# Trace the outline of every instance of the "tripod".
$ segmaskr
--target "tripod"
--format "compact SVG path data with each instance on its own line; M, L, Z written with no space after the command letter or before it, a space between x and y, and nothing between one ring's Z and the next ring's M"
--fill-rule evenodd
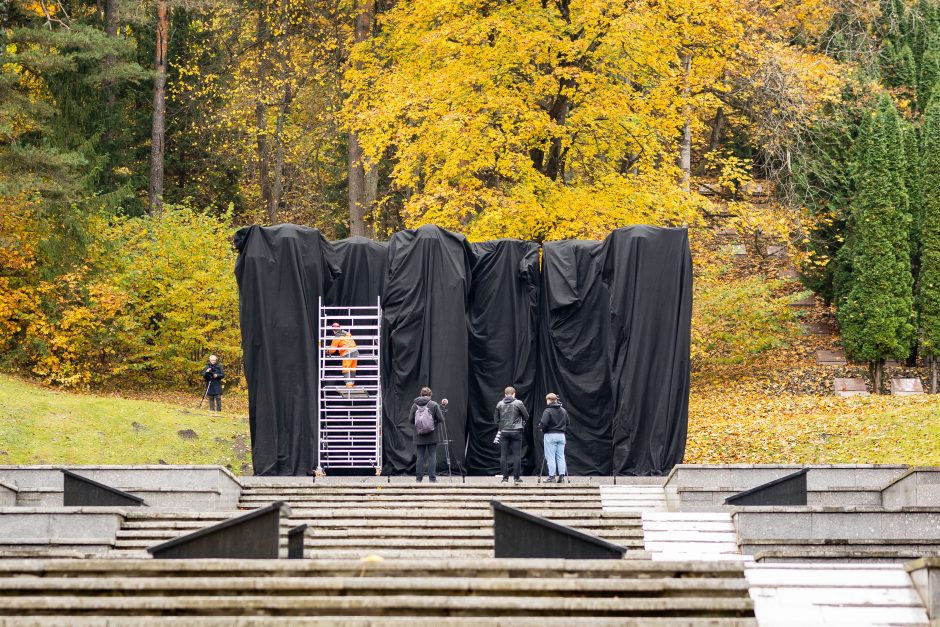
M449 448L450 442L447 430L446 417L448 409L446 405L440 405L444 415L444 421L442 422L443 442L445 454L445 458L447 467L447 476L452 479L454 475L453 474L451 465L450 450ZM464 476L462 472L460 476Z
M201 406L207 396L209 389L211 385L211 381L207 383L206 389L203 396L200 401L198 408L201 409Z

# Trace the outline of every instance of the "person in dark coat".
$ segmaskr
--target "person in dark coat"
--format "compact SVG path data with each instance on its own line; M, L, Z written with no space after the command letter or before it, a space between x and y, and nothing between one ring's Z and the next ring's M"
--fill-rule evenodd
M521 400L515 398L516 390L512 387L507 387L504 392L504 398L497 404L494 414L494 421L498 426L498 435L501 458L502 482L508 482L508 474L509 464L513 463L513 475L515 484L522 483L521 474L521 459L523 435L523 431L530 416Z
M210 405L210 411L214 411L221 412L222 379L224 378L224 372L222 366L218 363L218 359L216 355L210 355L208 363L202 373L203 378L207 385L207 394Z
M569 424L569 417L560 399L553 393L549 393L546 397L546 407L540 420L539 427L543 434L543 447L545 459L547 463L549 476L547 482L551 483L557 480L560 484L567 473L564 451L566 442L566 431Z
M427 387L421 389L419 397L415 398L411 407L409 420L414 427L418 408L427 408L434 422L434 430L427 433L418 434L415 430L413 441L415 445L417 457L416 468L416 481L420 484L425 473L429 476L429 482L436 482L436 451L439 440L437 426L443 423L444 419L440 405L431 399L433 391Z

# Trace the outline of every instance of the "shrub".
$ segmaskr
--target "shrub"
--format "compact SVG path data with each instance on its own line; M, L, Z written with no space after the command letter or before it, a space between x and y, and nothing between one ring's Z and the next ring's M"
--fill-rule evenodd
M774 295L781 286L781 281L755 276L740 278L726 278L724 268L715 267L704 270L696 279L694 291L692 333L692 364L694 369L703 370L715 365L744 364L763 352L785 344L794 315L788 306L789 297Z

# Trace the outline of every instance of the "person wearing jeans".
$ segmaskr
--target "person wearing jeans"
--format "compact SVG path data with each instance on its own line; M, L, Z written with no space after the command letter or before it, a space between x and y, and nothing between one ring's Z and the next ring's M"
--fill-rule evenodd
M546 397L546 406L539 424L539 428L543 433L543 446L545 459L547 463L549 476L546 482L562 482L567 473L564 451L566 442L566 431L570 420L566 410L557 395L550 392Z
M410 412L410 422L415 427L415 417L419 407L427 407L434 421L434 430L427 433L419 433L415 430L413 440L416 451L416 479L418 483L422 482L424 474L428 475L430 482L436 482L436 465L437 461L436 452L438 441L438 431L437 426L445 421L439 404L431 400L432 391L428 386L421 389L419 397L414 399Z
M509 463L512 462L514 480L516 484L522 483L521 476L521 457L523 430L530 416L521 400L515 399L515 388L507 387L504 392L504 397L497 405L494 414L494 421L498 426L500 442L500 452L502 476L502 482L508 482Z

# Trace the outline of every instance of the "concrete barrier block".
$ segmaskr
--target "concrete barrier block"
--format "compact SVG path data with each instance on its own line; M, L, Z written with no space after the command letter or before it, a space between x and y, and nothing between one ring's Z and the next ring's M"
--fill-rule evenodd
M940 557L925 557L913 561L907 564L906 568L923 603L932 622L940 621Z
M0 507L11 507L17 504L18 491L14 486L0 482Z
M231 472L220 466L56 466L0 466L0 480L15 485L19 491L16 504L29 507L57 507L63 504L62 495L63 487L62 470L66 468L92 480L144 498L150 506L215 511L236 510L241 493L241 484Z
M913 468L890 483L882 491L882 499L886 506L897 507L940 506L940 468L930 467L928 468Z

